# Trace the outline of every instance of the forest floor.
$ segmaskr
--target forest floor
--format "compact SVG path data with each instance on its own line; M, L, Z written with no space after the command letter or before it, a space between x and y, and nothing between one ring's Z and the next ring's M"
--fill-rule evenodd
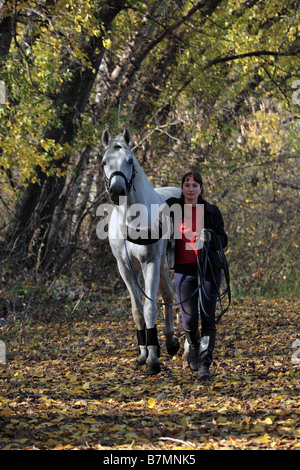
M51 450L55 449L136 450L269 449L300 449L300 388L299 375L300 361L299 298L246 300L234 302L229 312L225 314L218 328L213 379L208 383L202 384L197 380L197 376L184 366L181 358L184 341L182 327L175 321L176 336L180 339L181 349L176 357L168 357L164 346L162 313L158 322L159 337L162 347L161 358L162 372L155 376L146 376L144 368L136 369L135 362L137 355L135 327L129 313L129 300L125 295L106 304L105 310L98 305L98 313L93 315L90 308L79 313L75 299L73 313L62 312L45 321L42 316L34 321L8 321L0 331L0 338L6 347L6 362L0 365L0 450L29 449Z

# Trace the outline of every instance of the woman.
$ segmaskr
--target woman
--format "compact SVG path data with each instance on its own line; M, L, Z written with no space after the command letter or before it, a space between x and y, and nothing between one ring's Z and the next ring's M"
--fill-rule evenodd
M194 371L198 370L199 380L210 379L211 375L209 368L212 362L216 335L215 317L216 303L216 295L219 289L221 281L221 273L218 252L219 247L218 242L211 233L203 230L203 224L197 218L201 212L197 210L202 203L204 210L204 228L213 230L218 237L223 248L225 248L228 240L224 228L223 218L217 206L209 203L203 199L203 182L199 173L190 171L182 177L182 195L179 199L175 198L169 198L160 218L157 223L146 229L141 229L139 238L129 232L126 236L129 241L140 244L148 244L156 241L157 237L153 239L153 233L164 235L164 229L167 225L164 220L172 220L173 232L173 237L175 244L175 272L174 276L175 286L181 310L183 327L189 347L188 359L189 367ZM201 242L206 244L209 240L209 260L208 267L204 281L204 286L206 294L202 299L202 306L200 306L201 334L199 332L199 314L198 307L199 299L197 265L197 251ZM175 211L169 210L176 205L181 207L180 216L174 216Z
M208 232L197 233L197 227L192 239L186 238L186 234L189 230L184 218L180 228L183 238L175 240L175 272L174 276L175 286L181 309L183 327L189 347L188 363L192 370L198 370L198 375L200 380L212 378L209 369L212 362L216 335L215 317L216 303L216 298L221 282L221 272L218 263L219 259L217 251L219 247L217 240ZM223 219L218 207L209 203L203 199L203 184L201 176L196 172L189 172L182 177L182 197L178 200L183 209L187 204L192 206L192 211L196 210L197 204L204 204L204 228L213 230L218 236L223 248L227 245L227 236L225 232ZM201 334L199 332L199 315L198 310L199 298L197 268L197 250L187 250L188 242L197 242L197 238L207 243L209 237L209 258L211 263L208 267L204 281L205 294L202 298L202 306L200 306ZM174 230L176 234L176 223L174 219ZM168 199L168 205L175 202Z

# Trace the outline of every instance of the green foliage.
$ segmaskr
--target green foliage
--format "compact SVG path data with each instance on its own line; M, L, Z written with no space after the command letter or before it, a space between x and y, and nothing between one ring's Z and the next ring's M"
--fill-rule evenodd
M17 181L20 186L25 185L29 182L39 182L39 171L49 176L55 175L59 177L65 174L66 169L56 161L62 161L66 155L75 150L77 143L73 143L72 149L69 143L60 144L53 139L44 138L46 129L53 127L58 129L62 127L62 118L69 110L67 104L61 104L58 109L54 104L60 89L74 77L70 63L70 57L83 70L91 65L89 59L84 53L82 47L85 37L92 36L98 37L101 32L101 23L95 16L96 7L99 8L100 3L93 1L69 1L61 0L51 6L50 10L39 8L35 2L19 2L15 10L13 3L7 2L5 11L7 15L13 12L18 20L15 38L11 46L10 53L1 76L6 86L8 103L1 108L0 137L0 146L2 150L0 162L3 169L13 168L17 169ZM23 19L28 15L33 24Z

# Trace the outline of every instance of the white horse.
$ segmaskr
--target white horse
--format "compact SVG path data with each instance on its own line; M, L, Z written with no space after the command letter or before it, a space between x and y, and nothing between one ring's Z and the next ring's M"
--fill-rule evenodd
M129 223L128 213L134 204L141 204L146 208L149 215L148 223L151 224L151 207L163 205L167 198L173 196L179 197L181 189L169 187L154 189L131 150L132 139L129 131L125 128L122 135L111 138L109 130L103 131L102 140L104 151L102 163L106 188L112 201L115 205L111 217L109 225L109 241L113 254L116 258L120 274L125 283L130 295L133 318L137 328L137 335L139 350L138 365L146 364L146 374L151 375L160 373L160 351L156 327L158 310L156 300L159 289L165 304L171 304L173 300L173 287L169 275L168 270L164 268L167 240L162 238L152 244L144 245L139 245L126 241L126 245L131 267L137 277L142 273L144 280L146 297L143 305L141 293L132 275L127 260L123 234L121 233L120 228L123 223ZM174 337L172 305L165 305L165 322L164 331L168 353L173 357L178 351L180 342Z

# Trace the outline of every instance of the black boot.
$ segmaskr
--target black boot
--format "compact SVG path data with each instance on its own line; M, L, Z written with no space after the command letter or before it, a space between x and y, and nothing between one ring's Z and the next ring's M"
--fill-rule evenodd
M199 343L199 331L198 327L192 330L188 330L184 329L187 341L189 345L188 362L188 364L191 370L194 371L198 370L198 365Z
M207 327L202 330L200 341L199 352L198 372L198 376L199 380L211 379L212 375L209 368L213 360L213 353L215 344L216 332L216 327Z

